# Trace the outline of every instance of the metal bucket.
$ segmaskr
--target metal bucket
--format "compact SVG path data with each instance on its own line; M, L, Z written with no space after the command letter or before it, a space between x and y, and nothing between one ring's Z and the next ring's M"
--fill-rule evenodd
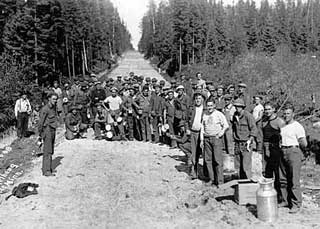
M259 219L266 222L274 222L278 217L277 195L277 193L273 186L275 180L271 179L267 179L265 178L260 181L259 182L260 187L258 189L256 193L257 205L257 211L258 219Z

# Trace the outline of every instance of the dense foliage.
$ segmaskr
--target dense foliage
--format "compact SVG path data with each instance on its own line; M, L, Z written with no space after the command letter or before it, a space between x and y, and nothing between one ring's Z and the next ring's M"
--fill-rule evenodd
M126 49L132 49L131 37L124 23L110 0L0 0L0 82L0 94L1 98L0 105L0 132L13 123L13 111L14 101L17 97L18 90L23 89L31 90L48 82L65 78L72 80L76 77L98 72L111 66L115 61L117 56L121 55Z
M317 52L320 47L320 20L318 16L320 12L320 1L316 0L303 1L283 0L276 0L272 6L267 0L262 0L258 8L254 0L236 1L234 5L223 5L223 1L203 0L170 0L161 2L158 6L151 0L148 11L141 22L142 32L142 37L139 44L139 50L145 54L147 58L155 56L159 57L161 65L168 61L173 71L179 70L179 64L184 65L198 63L204 63L212 65L218 65L227 58L233 61L235 57L249 51L263 52L268 55L273 55L276 51L278 46L287 45L293 53Z
M246 82L249 87L250 94L262 93L279 104L286 100L294 102L301 111L311 103L311 94L319 98L320 74L318 54L320 50L320 1L316 0L303 1L285 0L275 0L272 5L266 0L262 0L258 8L255 1L235 1L234 5L223 5L223 1L203 0L171 0L163 1L158 5L151 1L147 12L142 20L141 26L142 30L142 37L139 43L139 49L146 57L156 61L159 67L167 72L171 77L183 74L194 77L196 72L201 71L206 79L211 79L216 83L228 85L230 83Z

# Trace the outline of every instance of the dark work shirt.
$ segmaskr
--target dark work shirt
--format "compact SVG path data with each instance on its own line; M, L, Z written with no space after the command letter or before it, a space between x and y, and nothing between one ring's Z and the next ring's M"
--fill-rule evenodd
M43 133L45 127L49 126L54 129L56 129L58 126L58 115L57 111L56 106L51 106L50 108L49 104L46 104L41 110L40 115L39 130L39 134Z
M68 115L66 117L65 124L67 129L72 130L73 132L73 127L78 125L81 124L81 117L79 113L78 112L75 116L73 113L68 113Z
M245 110L244 110L242 115L240 116L237 114L236 113L233 117L232 124L234 133L234 137L235 141L245 141L249 140L250 136L255 137L257 136L257 129L255 121L252 115L252 114Z

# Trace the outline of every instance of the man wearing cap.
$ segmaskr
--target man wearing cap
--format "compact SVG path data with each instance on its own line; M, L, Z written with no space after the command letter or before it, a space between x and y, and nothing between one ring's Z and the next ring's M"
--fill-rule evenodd
M160 80L159 85L160 83L160 88L163 89L165 85L165 81L164 80Z
M145 142L150 141L151 139L150 116L150 101L151 97L149 93L149 88L146 84L142 89L142 93L136 97L134 106L136 107L138 115L138 120L141 130L142 140Z
M256 122L256 125L258 130L256 140L255 138L256 144L256 148L257 152L262 153L263 134L262 131L262 119L264 112L264 108L262 104L262 96L260 95L255 95L254 97L254 101L253 116Z
M122 77L123 76L119 75L117 76L117 80L115 81L113 86L117 88L119 91L121 89L123 82L122 81Z
M198 178L198 166L199 158L201 153L200 142L200 136L201 126L204 109L203 103L204 99L204 96L200 90L196 90L194 94L194 105L189 108L186 123L187 134L191 133L190 134L191 140L191 158L188 159L188 164L190 165L191 163L191 174L190 172L191 179L194 179Z
M177 124L181 121L186 119L188 110L191 102L189 96L185 94L184 89L185 89L183 85L179 85L176 89L178 95L177 96L175 99L175 120L176 132L174 133L178 133L178 131Z
M245 105L246 105L246 110L249 110L250 101L250 97L247 93L246 91L247 89L247 85L244 83L239 83L238 86L238 94L237 92L236 98L239 98L243 100Z
M111 96L107 97L104 101L104 102L109 110L113 121L113 125L114 125L116 131L116 135L120 135L120 137L122 140L126 140L123 123L117 123L118 118L121 116L121 108L120 110L123 101L122 100L120 96L118 96L118 90L116 87L112 87L114 88L111 88Z
M169 134L173 135L175 134L174 129L174 123L175 105L174 93L173 91L170 87L167 92L167 97L164 104L164 116L165 124L166 122L169 126ZM171 140L170 143L171 147L176 148L177 146L177 142L174 140L176 139L169 139Z
M83 132L86 131L87 127L87 125L83 124L81 118L80 114L78 112L78 107L74 106L71 106L69 110L71 111L67 114L65 121L65 125L66 131L65 136L67 140L71 140L82 137Z
M87 124L89 124L88 113L89 102L90 102L89 96L87 92L87 84L84 82L82 82L80 91L79 91L75 94L73 103L72 104L77 106L79 107L79 111L82 119L82 123Z
M129 87L129 96L125 97L124 97L123 101L122 106L123 113L126 120L128 131L128 136L130 141L132 141L134 138L134 130L138 128L134 128L136 125L137 127L136 123L135 118L137 114L136 113L133 106L134 102L135 98L136 100L135 90L133 87Z
M211 100L215 101L217 97L217 92L214 86L212 85L207 85L207 87L208 93L206 97L209 99L207 100Z
M100 140L102 139L101 132L102 130L106 130L105 129L106 124L111 124L111 117L108 111L103 108L102 103L98 103L96 104L97 108L97 111L94 118L94 130L95 138L96 140Z
M156 78L152 78L150 90L152 93L155 89L154 88L157 83L158 80Z
M150 100L151 117L152 127L153 127L154 141L155 143L159 143L160 142L159 135L160 133L159 128L163 123L163 117L162 117L164 106L164 99L161 97L160 92L160 85L156 84L154 86L155 91L153 92L152 92Z
M42 108L40 113L39 130L38 130L40 139L43 139L43 155L42 168L42 172L44 176L56 176L52 173L54 172L52 166L52 156L54 153L54 146L56 129L57 129L59 123L58 118L58 114L56 109L56 105L58 97L58 95L52 92L48 97L48 103Z
M96 116L97 110L97 104L105 100L106 98L106 93L102 86L100 81L95 82L96 86L93 90L90 95L91 100L92 118L92 122Z
M31 115L32 108L31 110L31 105L27 97L27 93L26 92L22 92L21 94L21 98L20 98L16 101L14 110L15 116L17 120L17 134L18 138L22 138L27 137L28 126L29 118L30 113Z
M191 149L190 134L187 134L185 128L185 123L186 122L182 121L178 124L179 130L177 135L169 134L169 138L172 140L176 141L178 145L178 148L182 150L185 154L187 158L187 159L191 157Z
M251 172L252 164L252 151L251 146L254 140L257 135L257 129L255 121L251 113L245 110L246 105L242 99L237 99L233 102L236 109L236 112L233 117L232 123L233 127L233 131L235 143L235 169L238 170L238 174L240 179L251 179L252 171Z
M302 198L300 184L300 175L302 163L303 156L302 150L306 150L307 144L306 135L304 127L298 122L294 120L294 107L291 105L287 105L283 110L283 114L285 125L281 128L280 132L281 136L281 145L280 168L280 180L281 194L284 202L279 206L284 207L286 206L290 208L289 213L296 213L300 210L302 203Z
M229 127L228 123L223 113L215 109L215 102L212 100L207 100L207 110L203 115L201 131L200 136L200 146L203 150L205 164L207 168L211 184L211 185L215 185L218 187L219 185L224 183L223 172L223 137L226 131Z
M232 123L233 117L236 111L236 109L232 102L233 98L234 98L233 95L229 94L224 95L225 103L224 113L226 117L229 127L231 127L226 130L224 141L225 139L225 145L227 153L228 154L232 156L234 155L234 140L233 136Z

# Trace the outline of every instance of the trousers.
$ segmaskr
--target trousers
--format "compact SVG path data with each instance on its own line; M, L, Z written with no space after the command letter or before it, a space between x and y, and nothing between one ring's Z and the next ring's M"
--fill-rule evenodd
M29 117L27 112L18 112L17 121L17 135L20 139L22 137L27 137L28 125Z
M42 168L42 172L44 173L48 172L52 172L52 156L54 153L54 147L55 139L56 129L53 128L49 126L48 125L45 129L43 137L43 153Z
M252 151L248 151L247 149L246 142L235 142L235 153L234 164L235 168L238 172L239 178L242 179L251 179L252 175Z
M199 159L201 154L200 141L200 131L196 132L195 131L191 131L191 136L190 134L191 142L191 176L196 177L198 176L198 167ZM204 166L205 168L205 165Z
M290 206L295 206L300 207L302 203L302 196L300 186L300 175L302 163L303 155L302 151L296 147L290 147L292 148L283 149L281 150L280 161L280 168L279 172L280 178L280 184L282 200Z
M214 136L212 137L205 137L204 140L204 160L207 167L209 177L212 182L213 180L216 185L224 183L223 170L223 149L222 151L223 145L222 138L217 138Z

